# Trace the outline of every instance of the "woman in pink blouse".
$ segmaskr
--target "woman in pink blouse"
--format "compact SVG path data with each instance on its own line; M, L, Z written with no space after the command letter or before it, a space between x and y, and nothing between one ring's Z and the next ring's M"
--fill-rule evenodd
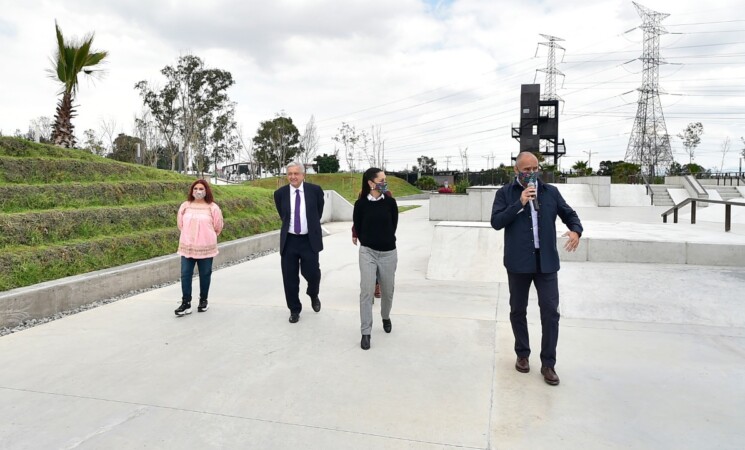
M223 229L223 218L220 208L214 201L212 192L207 181L200 179L191 184L187 199L180 207L177 216L178 227L181 232L179 242L178 253L181 257L182 304L175 312L178 317L191 313L192 285L194 266L198 267L200 286L200 299L197 312L205 312L208 308L208 295L211 278L213 258L218 254L217 237Z

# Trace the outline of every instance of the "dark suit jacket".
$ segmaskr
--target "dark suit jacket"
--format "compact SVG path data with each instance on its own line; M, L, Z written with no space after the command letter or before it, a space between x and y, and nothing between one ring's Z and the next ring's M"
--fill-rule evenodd
M508 272L519 273L536 273L535 249L530 205L526 204L524 210L520 198L523 188L515 180L501 188L496 192L492 210L491 221L492 227L498 230L504 228L504 264ZM584 230L576 213L565 201L556 187L539 181L537 187L537 197L539 205L538 218L541 272L546 273L558 272L560 265L556 242L556 220L557 214L569 229L581 235Z
M308 234L312 250L317 253L323 250L322 234L320 222L324 206L324 194L321 187L304 181L303 186L303 191L306 209L306 218L308 226ZM274 193L274 199L276 208L279 215L282 220L282 224L280 238L280 254L283 254L290 225L291 212L290 201L290 186L289 184L277 189Z

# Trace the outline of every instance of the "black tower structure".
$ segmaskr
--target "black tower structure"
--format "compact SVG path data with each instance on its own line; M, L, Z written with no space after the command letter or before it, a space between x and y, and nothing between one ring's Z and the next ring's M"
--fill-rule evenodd
M545 157L553 156L553 164L558 166L558 158L566 154L564 139L559 141L559 99L541 100L540 84L522 84L521 89L520 124L512 124L512 137L518 140L520 144L520 151L528 151L541 154Z

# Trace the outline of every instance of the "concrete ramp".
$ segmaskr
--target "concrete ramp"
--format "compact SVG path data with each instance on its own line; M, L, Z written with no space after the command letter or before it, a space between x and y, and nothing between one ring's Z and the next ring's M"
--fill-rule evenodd
M637 207L649 206L651 203L650 197L646 193L646 188L642 185L630 185L610 184L610 207Z
M503 263L503 232L494 230L489 223L481 222L439 222L434 229L432 247L427 269L427 279L433 280L452 281L456 280L480 282L507 282L507 275Z
M583 184L553 184L560 192L568 204L574 207L581 207L598 206L597 201L593 195L589 185Z

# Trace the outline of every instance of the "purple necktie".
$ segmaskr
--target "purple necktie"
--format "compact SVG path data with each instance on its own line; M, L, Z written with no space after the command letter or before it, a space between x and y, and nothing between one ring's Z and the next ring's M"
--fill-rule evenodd
M301 202L300 193L299 189L296 189L295 207L294 214L294 234L301 234L301 221L300 216Z

